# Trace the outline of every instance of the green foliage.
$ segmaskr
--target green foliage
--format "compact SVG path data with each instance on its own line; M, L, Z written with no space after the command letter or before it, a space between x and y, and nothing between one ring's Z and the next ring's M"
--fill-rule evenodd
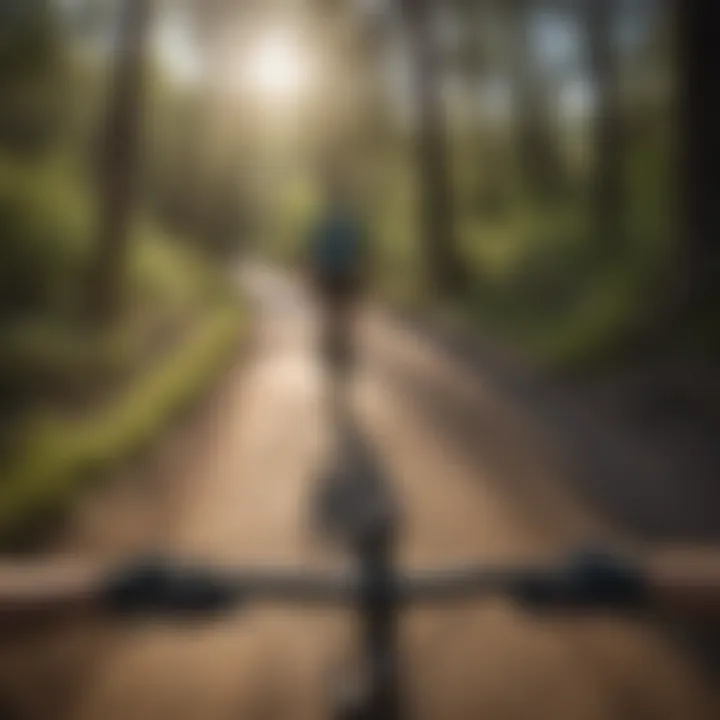
M0 323L30 315L55 313L67 309L81 281L88 248L88 214L79 194L69 181L54 167L40 167L4 162L0 164L0 231L3 241L0 251Z
M667 143L657 138L636 145L628 155L626 181L626 207L620 226L622 243L597 236L588 223L589 212L579 200L516 208L511 221L478 222L468 230L469 261L477 281L474 299L469 310L477 323L509 339L537 360L550 365L568 367L602 362L633 347L634 338L646 327L667 283L673 247L673 206L668 169Z
M135 303L150 307L161 305L179 311L198 306L214 296L221 295L227 291L227 285L217 277L217 268L196 247L176 236L171 236L164 232L154 223L147 221L139 224L135 234L130 261L130 295Z
M93 226L87 198L63 162L34 166L4 163L0 175L0 227L5 237L0 253L0 390L4 400L0 420L0 447L13 444L19 428L37 407L76 406L103 399L109 389L120 383L163 337L169 337L194 320L208 302L226 297L227 289L208 262L146 221L134 224L123 311L114 324L99 331L86 325L83 309Z
M16 19L0 29L0 93L3 102L0 117L0 149L15 154L32 154L36 156L54 143L61 128L65 107L63 95L64 73L64 55L54 8L50 2L42 2L21 12L16 12Z
M67 508L84 482L110 469L147 446L174 416L201 394L233 354L246 322L237 304L228 301L214 304L206 316L180 347L169 352L154 366L139 375L123 393L91 416L76 420L46 418L28 427L12 459L0 472L0 538L6 541L33 527L41 526L48 518Z
M148 172L138 194L141 204L131 225L127 269L123 279L124 301L117 317L100 329L87 323L87 288L95 250L98 190L88 178L97 167L97 137L103 119L100 107L106 87L101 58L76 52L58 24L53 1L39 2L31 12L21 12L12 28L0 27L0 235L0 425L0 535L6 535L72 500L79 483L144 446L206 383L235 346L241 317L231 289L208 258L238 242L237 181L217 164L205 165L198 132L202 98L170 94L152 85L143 128ZM208 193L197 198L199 187Z
M670 133L663 123L653 122L629 145L625 160L625 211L620 223L621 240L598 237L590 223L592 198L586 173L568 170L568 187L541 202L525 195L507 167L498 176L496 162L484 167L473 166L475 137L457 137L454 148L456 207L461 252L470 278L469 294L454 311L482 330L491 332L516 346L535 361L559 368L600 363L632 348L633 341L649 323L670 277L675 222ZM408 157L405 162L387 163L372 211L379 264L377 280L383 294L396 302L421 306L430 301L419 281L422 254L414 221L419 213L408 177L412 167ZM492 203L479 202L491 187L496 197ZM499 159L508 155L500 145L494 150Z

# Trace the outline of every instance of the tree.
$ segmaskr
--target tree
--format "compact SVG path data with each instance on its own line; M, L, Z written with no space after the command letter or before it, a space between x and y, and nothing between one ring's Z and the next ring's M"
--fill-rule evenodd
M31 158L41 156L56 143L64 125L65 104L63 95L66 59L56 11L48 0L37 0L24 4L7 4L0 9L0 95L2 99L2 111L0 115L0 151L19 157Z
M598 236L605 245L618 246L622 239L623 196L622 167L623 136L618 88L617 62L613 39L613 30L617 7L616 0L587 0L586 13L587 40L590 74L594 88L595 100L593 142L595 151L594 224Z
M439 66L436 39L433 29L433 19L429 0L402 0L411 48L413 62L418 132L417 147L421 193L422 215L421 221L429 279L435 290L443 294L452 294L461 289L463 284L462 267L457 254L452 191L448 163L445 120L441 106Z
M150 25L151 0L125 0L122 10L114 59L113 77L103 135L100 184L100 224L97 250L90 280L89 307L94 319L102 321L108 319L120 309L123 281L125 277L133 200L133 188L138 163L146 47Z
M678 290L682 316L717 306L718 286L720 279L720 244L717 239L720 228L720 90L717 77L717 68L720 61L720 44L717 37L716 4L710 0L677 0L675 8L677 22L680 74L679 101L680 139L680 203L683 252L680 258L681 278Z
M536 0L512 0L506 4L505 13L510 26L510 58L513 89L515 118L520 169L523 183L531 197L543 197L556 188L560 177L560 163L555 130L552 125L550 112L555 96L553 79L547 71L542 71L538 59L532 30L535 19Z
M222 234L221 225L227 223L229 228L233 208L236 212L239 189L237 178L238 160L234 138L228 130L230 123L238 124L239 116L236 112L229 119L227 109L223 105L223 78L227 77L228 52L230 45L229 34L237 33L237 22L242 19L240 10L252 15L257 9L254 3L247 2L242 5L232 0L206 0L192 4L191 11L197 41L204 69L203 81L198 93L199 104L192 157L188 170L193 176L189 183L193 190L192 214L194 218L193 234L197 243L207 249L217 248Z
M464 30L460 53L460 66L467 99L467 110L472 129L470 135L473 148L473 164L475 169L470 197L474 210L483 213L495 213L503 207L507 194L508 167L510 163L507 144L495 124L490 120L486 106L481 105L480 98L486 99L489 85L494 81L498 81L502 75L498 54L503 39L496 4L490 1L455 0L458 14Z

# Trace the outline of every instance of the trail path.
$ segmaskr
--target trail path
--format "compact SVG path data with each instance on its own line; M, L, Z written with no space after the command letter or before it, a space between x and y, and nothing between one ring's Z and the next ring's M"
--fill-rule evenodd
M226 379L219 397L155 459L154 465L86 501L68 541L71 548L100 553L117 552L138 542L210 560L261 563L323 563L330 554L309 526L310 505L332 438L323 410L321 377L313 351L316 328L309 302L298 287L269 273L255 270L245 278L258 311L256 337L251 353ZM363 355L354 392L355 412L369 450L404 508L398 561L409 567L452 561L536 557L612 531L570 495L561 462L548 451L542 437L496 387L474 374L437 344L371 310L363 323ZM322 717L327 674L353 646L349 616L278 608L249 608L238 615L198 627L73 628L3 650L0 666L0 692L28 718L87 720L206 720ZM527 617L500 601L412 612L401 627L404 674L411 717L556 720L690 720L715 717L699 671L665 636L647 626L614 620L543 620Z

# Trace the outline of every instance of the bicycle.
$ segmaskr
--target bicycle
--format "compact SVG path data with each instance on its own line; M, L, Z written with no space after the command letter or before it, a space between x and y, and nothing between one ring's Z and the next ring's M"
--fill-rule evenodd
M665 608L720 617L720 564L714 555L708 565L697 567L657 563L646 565L604 551L583 552L548 564L445 567L428 571L400 572L394 565L393 551L398 521L397 507L385 484L361 480L362 486L345 490L361 490L365 499L351 526L343 527L337 537L355 562L350 568L320 570L297 568L281 570L210 568L167 559L136 560L116 569L79 568L76 572L55 565L48 574L41 568L14 567L14 581L7 583L8 574L0 571L0 617L36 619L49 612L66 618L67 614L101 612L125 616L196 618L225 612L244 602L258 601L349 606L359 612L362 643L362 683L347 694L342 687L334 696L334 720L398 720L405 716L400 688L399 655L396 630L399 615L410 605L448 603L492 595L503 595L531 611L644 613ZM348 365L331 366L336 382L348 380ZM328 354L328 360L348 357Z

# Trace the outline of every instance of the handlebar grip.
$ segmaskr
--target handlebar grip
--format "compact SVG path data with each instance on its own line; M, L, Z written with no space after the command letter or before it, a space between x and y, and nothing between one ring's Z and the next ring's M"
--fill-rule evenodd
M214 613L229 609L240 600L239 588L219 577L217 573L180 565L158 559L151 558L116 571L106 580L101 596L102 607L124 615L146 615L154 614L183 616Z
M624 610L640 609L646 605L649 599L649 583L642 569L629 560L604 551L588 550L573 555L566 564L560 566L556 569L525 573L512 582L508 592L514 599L535 610L561 610L566 609L589 610L595 609Z

